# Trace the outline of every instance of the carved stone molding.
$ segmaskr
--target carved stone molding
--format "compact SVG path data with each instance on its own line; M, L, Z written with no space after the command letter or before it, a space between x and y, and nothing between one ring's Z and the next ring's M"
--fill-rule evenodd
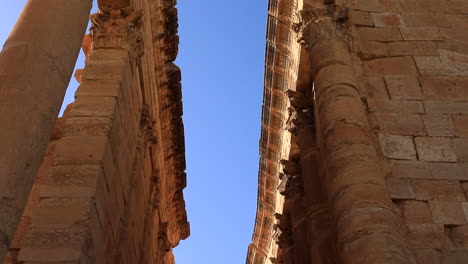
M293 245L292 233L291 228L291 224L289 219L289 215L285 215L279 214L278 213L274 215L277 220L277 224L273 225L273 233L272 237L273 239L277 244L279 248L284 250L292 247Z
M314 106L307 99L304 95L298 92L289 89L286 93L289 99L291 106L288 110L289 110L289 115L288 119L286 123L286 127L288 131L294 134L297 134L297 130L301 129L308 126L315 126Z
M321 40L328 39L341 39L349 43L350 35L348 22L349 18L349 8L343 5L324 5L324 6L312 8L304 9L299 12L300 22L294 25L294 30L299 33L299 42L305 44L309 48L311 48Z
M168 238L168 229L169 223L165 222L160 224L160 229L158 235L158 240L159 248L161 251L161 255L164 256L172 249L172 246Z
M298 195L303 195L303 186L301 174L301 169L299 164L294 161L285 160L281 160L281 164L283 165L283 173L279 174L280 183L277 188L280 194L285 196L287 198L292 198Z
M131 12L121 9L114 9L107 12L91 14L90 18L92 23L90 30L93 40L92 49L107 48L120 48L129 50L133 54L139 57L143 56L143 41L142 34L140 30L141 24L141 19L143 15L143 11L141 10Z
M151 110L149 104L144 104L141 111L140 122L140 130L144 143L152 144L156 144L157 139L155 135L154 134L154 126L155 122L151 117Z

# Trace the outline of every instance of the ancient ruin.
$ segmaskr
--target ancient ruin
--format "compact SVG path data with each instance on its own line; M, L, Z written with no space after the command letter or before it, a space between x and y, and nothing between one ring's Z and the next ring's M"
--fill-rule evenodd
M0 54L0 109L4 124L0 130L0 184L1 188L0 221L0 256L7 263L152 263L165 264L174 263L172 248L190 235L182 191L186 185L180 77L180 69L173 63L177 54L178 39L175 3L169 0L99 1L99 13L90 15L92 26L89 34L85 36L92 1L88 0L30 0ZM80 83L75 102L69 105L62 118L56 120L80 47L86 55L86 67L74 75Z
M246 264L374 263L423 264L468 264L468 0L269 0L257 213L252 243L248 248ZM186 187L184 133L182 121L181 72L174 62L178 53L177 14L174 0L98 0L99 12L90 15L92 0L29 0L0 55L0 251L4 264L30 264L141 263L174 264L173 248L190 233L182 190ZM56 119L80 49L86 56L85 68L73 74L80 83L74 102L68 106L63 117ZM89 18L92 24L89 34L85 32Z
M270 0L269 4L259 179L258 202L253 241L248 250L247 264L374 263L462 264L468 262L468 114L468 0Z

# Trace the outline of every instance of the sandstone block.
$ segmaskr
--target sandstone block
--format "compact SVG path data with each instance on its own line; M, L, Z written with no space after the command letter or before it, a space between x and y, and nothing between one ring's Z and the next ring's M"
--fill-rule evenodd
M400 178L391 177L387 177L387 187L389 191L390 195L392 199L414 199L415 195L412 187L410 179Z
M108 136L111 130L112 124L112 119L105 117L71 117L66 119L64 124L62 128L62 137L85 136Z
M39 263L68 263L72 264L79 263L81 256L81 248L74 248L62 247L50 248L46 247L42 248L34 247L23 247L20 252L18 259L19 260L26 263L36 264Z
M55 229L64 229L69 228L73 225L83 222L89 219L89 215L91 206L91 200L87 198L46 198L41 200L40 207L37 212L37 214L32 216L32 228L37 231L49 231Z
M389 56L389 49L387 44L382 42L374 41L362 41L360 44L360 49L362 58L366 60L380 58Z
M96 191L98 179L103 176L101 166L97 165L63 165L61 166L54 166L50 167L48 176L43 184L41 184L40 192L40 196L52 198L53 197L79 197L84 198L89 197L93 197Z
M411 27L449 27L453 25L449 20L446 14L439 14L435 15L432 13L418 12L416 13L403 13L402 16L404 22L406 26Z
M390 94L391 99L398 100L422 100L423 98L420 86L419 87L419 82L416 76L404 75L389 75L384 77L387 88Z
M359 86L364 90L367 97L368 98L385 99L389 99L389 98L384 81L385 80L381 77L366 77L368 78L363 78L359 80Z
M453 40L463 42L468 42L468 37L465 30L457 28L441 28L440 31L444 39Z
M413 61L410 57L393 57L387 58L376 59L368 61L363 62L364 73L369 76L395 75L416 75L417 71Z
M438 29L436 28L400 28L400 30L404 40L410 41L421 40L443 40L442 36Z
M377 28L363 27L358 28L361 40L366 41L398 41L402 40L402 37L399 30L396 28Z
M431 249L416 249L415 252L417 258L419 262L419 263L432 264L440 264L440 256L437 250Z
M429 224L433 223L431 212L427 203L420 201L402 201L399 203L405 223L410 224Z
M426 101L428 102L424 102L424 106L427 113L430 114L432 113L437 114L456 114L454 115L463 114L468 114L468 104L465 102L450 102L430 101Z
M442 250L441 253L441 264L458 264L465 263L468 258L468 250Z
M468 164L462 163L455 163L435 162L431 162L430 164L429 162L429 167L431 174L434 179L455 180L468 180Z
M410 232L408 240L412 247L417 249L421 248L436 249L451 248L451 242L445 234L444 230L444 226L439 224L414 224L412 225L408 225L409 231Z
M429 136L454 136L455 134L455 130L451 116L445 115L423 115L424 124L426 129Z
M420 78L424 96L427 99L438 101L442 101L446 100L451 101L468 101L468 89L465 88L468 87L468 77L450 76L424 76Z
M432 215L434 219L435 223L447 225L463 225L467 223L467 220L463 210L462 203L460 202L433 201L432 201L429 201L429 205Z
M82 75L82 81L93 80L104 80L125 81L129 79L128 76L130 69L128 64L126 61L116 60L105 60L101 61L93 60L89 60L86 66Z
M350 23L355 24L353 25L368 26L372 26L374 25L372 17L370 13L368 12L353 10L351 10L350 13Z
M428 167L425 162L413 161L398 160L394 160L392 163L392 177L405 178L424 179L428 179L432 178Z
M429 41L411 41L407 42L392 42L388 43L388 52L390 56L405 56L410 55L431 56L439 56L438 47L436 43Z
M424 125L420 115L414 114L383 113L373 113L372 116L372 122L375 126L375 129L381 130L387 132L391 134L402 135L425 135L426 133Z
M67 137L61 139L57 142L54 163L54 165L68 165L79 164L98 165L104 160L104 156L108 153L107 137Z
M377 12L400 12L401 10L400 2L396 0L360 0L362 1L357 1L357 9L366 11Z
M463 161L468 161L468 139L466 138L454 138L453 141L453 143L458 160Z
M465 201L465 196L461 187L459 181L435 180L412 179L412 184L417 200L427 200L450 201Z
M449 138L435 137L417 137L414 139L416 146L417 151L420 160L427 161L438 161L455 162L457 161L457 157L453 148L452 142Z
M447 5L445 1L439 0L401 0L401 4L405 12L409 12L413 13L420 12L439 13L443 13L446 9Z
M455 247L460 248L468 249L468 225L463 225L461 226L455 226L451 228L450 227L450 231L449 236L452 242Z
M454 115L453 118L454 126L455 124L456 135L462 137L468 137L468 115Z
M377 27L400 27L404 25L401 17L400 14L396 13L372 13L372 17L375 25Z
M369 109L369 112L374 113L424 113L424 109L421 102L412 101L394 100L378 99L369 98L367 101Z
M76 92L74 97L87 96L110 97L118 97L121 93L121 82L112 80L89 80L81 83Z
M379 134L379 140L382 151L384 155L390 158L399 159L412 160L416 159L416 152L414 146L412 137L406 136L401 136L385 134Z
M415 61L418 69L422 76L423 75L446 75L448 69L443 66L439 56L414 56Z
M113 118L114 112L117 108L116 98L111 97L78 97L74 103L72 108L69 114L70 117L104 117Z

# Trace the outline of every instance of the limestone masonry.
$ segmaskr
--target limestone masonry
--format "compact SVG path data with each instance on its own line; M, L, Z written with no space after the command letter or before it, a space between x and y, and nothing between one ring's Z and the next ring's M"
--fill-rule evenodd
M468 263L468 0L269 0L268 21L257 213L252 243L248 248L247 264L356 263L388 263L455 264Z
M246 264L468 264L468 0L269 0L257 211L252 243L248 248ZM0 54L0 254L3 264L138 264L174 264L173 248L190 234L182 191L186 186L184 134L182 119L181 72L174 62L178 52L176 0L97 0L100 12L89 15L93 0L29 0ZM73 73L80 85L72 102L60 119L56 119L80 49L86 56L85 68ZM93 23L88 35L85 31L89 19Z

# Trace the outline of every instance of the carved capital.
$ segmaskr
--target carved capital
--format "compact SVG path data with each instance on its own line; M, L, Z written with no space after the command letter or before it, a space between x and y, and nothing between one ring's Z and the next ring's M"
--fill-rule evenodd
M333 5L326 5L318 7L304 9L299 12L300 19L300 23L294 25L295 30L300 33L299 42L306 44L309 49L320 41L326 39L340 39L349 42L350 37L348 21L349 19L349 8L343 5Z
M142 34L140 30L141 24L141 19L143 15L143 11L141 10L133 12L126 11L122 9L114 9L108 12L92 14L90 17L92 24L90 31L93 38L92 49L107 48L120 48L129 50L133 54L139 57L143 56L143 41Z

